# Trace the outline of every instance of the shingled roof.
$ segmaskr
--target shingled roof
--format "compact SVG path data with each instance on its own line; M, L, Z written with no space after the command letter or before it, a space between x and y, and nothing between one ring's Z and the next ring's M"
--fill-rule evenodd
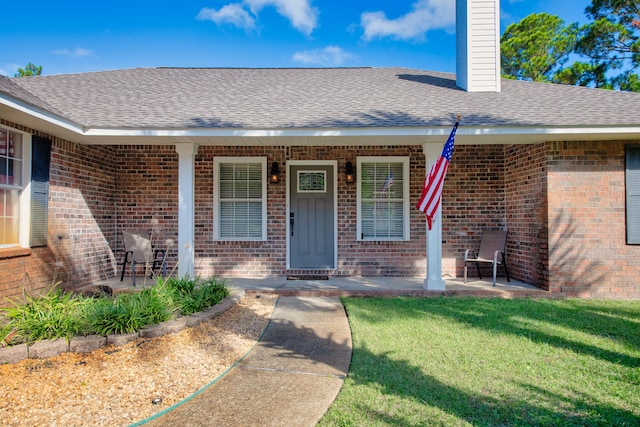
M503 80L501 93L468 93L456 87L455 75L404 68L257 69L207 68L149 68L62 75L14 78L0 85L0 91L58 114L86 128L155 129L229 128L238 129L345 128L373 127L378 128L417 127L449 125L457 113L463 115L465 126L587 126L640 125L640 94L618 92L571 86Z

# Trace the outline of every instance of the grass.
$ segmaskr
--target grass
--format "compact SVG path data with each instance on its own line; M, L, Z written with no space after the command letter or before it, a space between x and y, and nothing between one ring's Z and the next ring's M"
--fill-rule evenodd
M640 425L640 301L518 299L514 300L462 298L417 299L407 298L385 299L363 299L345 298L343 302L348 313L353 339L353 354L349 373L336 400L321 422L320 426L468 426L636 426Z
M28 296L24 302L16 302L12 307L0 309L0 341L3 345L57 338L70 338L75 335L86 335L95 334L102 335L135 332L148 325L160 323L180 315L188 315L214 305L230 294L225 286L214 279L204 281L188 278L158 279L154 286L135 292L118 294L112 297L93 298L64 292L58 288L54 288L44 295L36 297Z

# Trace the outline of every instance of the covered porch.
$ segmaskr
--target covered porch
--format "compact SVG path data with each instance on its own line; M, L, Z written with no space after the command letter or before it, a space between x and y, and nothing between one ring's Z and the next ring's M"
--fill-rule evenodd
M350 277L330 276L326 278L300 277L296 279L291 279L286 276L267 277L255 278L235 277L226 279L221 278L230 290L234 289L248 293L273 293L283 296L360 296L364 297L385 296L421 296L425 297L434 296L476 296L509 298L514 297L537 296L542 297L549 296L549 292L528 284L513 279L508 283L505 277L498 276L495 288L490 278L484 278L470 277L465 285L462 278L444 277L445 290L424 290L424 277ZM126 278L121 282L118 277L97 282L93 285L105 285L110 287L116 292L124 292L134 289L152 286L154 282L150 279L138 279L136 287L132 287L130 278Z

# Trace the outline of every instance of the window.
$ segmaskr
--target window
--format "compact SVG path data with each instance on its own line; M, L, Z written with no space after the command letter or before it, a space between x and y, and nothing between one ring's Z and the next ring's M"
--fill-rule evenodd
M263 157L241 157L239 158L215 158L214 163L214 239L219 240L266 240L266 186L267 160Z
M358 180L358 215L357 234L358 240L409 240L409 157L359 157L357 162Z
M6 129L0 128L0 247L14 246L20 244L20 198L23 188L23 147L22 134L10 131Z
M640 244L640 145L628 145L626 148L626 168L625 172L626 184L626 216L627 244Z

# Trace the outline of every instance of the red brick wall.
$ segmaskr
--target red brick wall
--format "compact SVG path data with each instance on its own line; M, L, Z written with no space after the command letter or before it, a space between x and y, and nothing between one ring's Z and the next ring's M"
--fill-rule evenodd
M117 238L113 251L118 261L122 261L124 248L121 231L125 229L148 230L152 232L152 245L166 250L169 271L175 266L177 258L178 210L178 156L173 145L149 146L136 145L134 146L117 146L116 151L116 165L115 210L116 226L118 231ZM130 274L128 268L125 274Z
M534 145L515 145L505 146L505 185L507 222L509 232L507 250L507 260L511 276L526 283L534 284L544 289L548 289L548 278L547 235L546 231L547 217L547 148L544 143Z
M464 249L478 246L481 231L486 228L506 228L510 231L507 250L511 277L547 289L568 292L572 295L617 296L637 295L638 247L624 245L624 143L588 143L580 142L501 146L495 145L457 146L449 171L443 194L443 273L450 276L461 276ZM426 163L420 147L201 147L196 157L196 270L198 274L224 276L290 274L303 274L307 271L286 271L285 206L285 160L334 159L338 161L338 235L339 267L329 274L350 275L425 275L425 217L411 205L411 242L356 242L356 185L345 185L343 170L347 159L355 163L357 156L411 156L411 203L419 198ZM213 242L213 157L218 156L242 156L247 154L268 157L268 164L276 160L281 166L281 184L268 186L268 242ZM172 147L123 147L119 153L119 181L121 206L131 205L127 214L119 213L120 226L140 226L159 216L169 237L177 238L177 212L171 210L177 196L177 156ZM152 183L163 189L162 196L142 196ZM157 209L165 210L162 215L138 213ZM595 198L590 191L598 186L605 188ZM615 231L616 240L609 239L609 231ZM141 166L148 170L144 174L136 169ZM157 183L161 169L164 177ZM547 195L547 186L554 190Z
M462 277L464 253L466 249L478 249L482 231L486 229L504 229L506 225L505 165L504 146L496 145L457 145L448 170L444 186L442 199L443 219L443 273L455 277Z
M377 147L200 147L196 159L196 268L197 274L221 276L305 274L310 271L286 270L286 169L284 165L287 160L338 160L338 269L326 273L338 275L385 275L408 276L425 274L425 219L420 212L411 207L411 242L356 242L356 184L347 185L344 180L344 170L347 160L356 163L357 156L411 156L411 200L416 201L422 188L425 158L420 147L381 146ZM268 185L268 240L264 242L222 242L213 240L213 159L217 156L247 156L267 156L269 166L274 160L281 165L280 184Z
M53 139L51 162L49 204L49 248L55 253L57 263L63 262L64 267L58 267L58 277L69 287L73 288L93 282L101 278L109 277L113 274L114 258L110 248L115 242L115 160L113 148L108 146L89 146Z
M25 293L33 295L48 289L56 282L60 282L70 289L113 275L114 258L108 245L115 242L114 213L114 195L115 181L113 148L102 146L85 146L73 143L0 119L1 125L52 139L49 197L48 226L48 246L28 250L0 249L0 306L10 304L5 297L12 299L21 298Z
M549 253L549 289L573 296L620 298L640 297L640 245L626 245L625 203L624 142L556 142L548 144L548 184L550 190L548 196L549 235L548 239Z
M47 289L53 282L54 278L55 262L55 255L46 247L41 248L27 249L0 249L0 307L5 307L11 305L11 301L19 301L26 295L38 295L43 289Z

